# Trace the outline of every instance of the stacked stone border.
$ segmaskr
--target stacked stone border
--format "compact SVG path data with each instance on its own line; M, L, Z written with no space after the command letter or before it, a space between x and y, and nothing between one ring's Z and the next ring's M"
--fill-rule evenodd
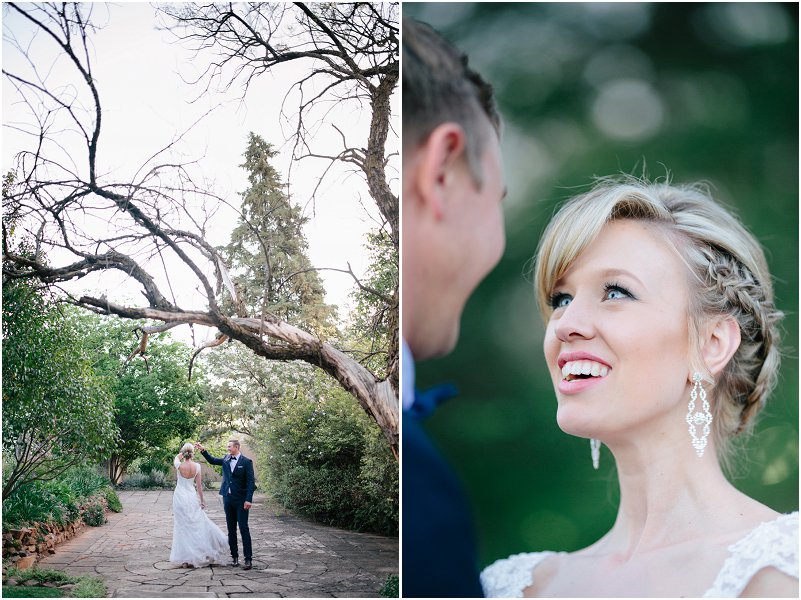
M79 515L74 521L64 524L38 522L22 528L3 531L2 538L2 548L3 570L10 566L15 566L21 569L27 569L33 566L39 558L55 553L57 545L72 538L81 532L87 526L83 519L85 513L90 506L102 505L105 521L109 510L107 500L103 494L97 494L83 500L79 505Z

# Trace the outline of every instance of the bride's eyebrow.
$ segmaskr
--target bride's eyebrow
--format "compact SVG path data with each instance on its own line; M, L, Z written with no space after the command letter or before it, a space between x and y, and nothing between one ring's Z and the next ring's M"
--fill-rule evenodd
M633 280L641 286L645 287L645 285L641 279L632 272L626 269L620 268L610 267L597 272L601 279L624 276ZM555 281L550 290L554 290L564 286L566 278L569 278L569 274L567 273Z
M624 276L629 278L633 280L641 286L645 287L645 285L639 277L638 277L632 272L628 270L619 268L610 268L602 271L601 274L604 277L613 277Z

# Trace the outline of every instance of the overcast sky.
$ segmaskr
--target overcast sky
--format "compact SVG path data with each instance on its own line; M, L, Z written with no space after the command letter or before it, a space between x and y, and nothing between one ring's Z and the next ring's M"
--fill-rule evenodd
M260 135L282 152L274 164L286 181L290 160L290 145L285 142L292 128L278 119L282 101L292 83L307 72L307 65L293 63L255 79L243 103L239 99L243 91L236 85L227 93L207 93L191 104L202 88L183 83L180 74L187 80L206 64L191 60L192 53L169 33L156 30L155 8L147 4L116 5L96 5L93 19L103 27L92 37L94 71L103 107L100 149L104 169L125 182L146 159L196 122L206 112L213 109L184 139L181 147L186 159L200 159L204 176L214 181L216 192L238 206L240 193L247 188L246 173L240 166L249 130ZM308 158L292 165L291 194L311 218L306 230L313 266L345 269L348 260L357 274L362 275L369 264L363 247L365 233L376 226L379 217L362 178L343 169L333 169L325 178L313 206L308 201L327 163ZM349 146L364 147L369 124L369 109L351 108L347 113L340 111L328 116L345 132ZM30 39L30 26L5 6L4 11L3 68L12 71L21 68L18 53L10 48L5 39L10 30L21 39ZM344 307L354 282L348 275L323 271L327 301ZM3 172L11 168L15 153L31 146L31 140L4 126L2 150ZM316 136L319 154L336 153L342 149L341 138L328 123L322 123ZM27 119L16 104L14 90L3 78L3 124ZM42 70L54 63L55 46L40 36L30 45ZM236 217L229 213L216 218L212 243L225 244ZM50 77L57 82L60 72L74 74L65 61L56 62ZM131 297L140 297L134 282L128 281ZM76 147L79 164L86 151ZM392 183L397 194L397 173Z

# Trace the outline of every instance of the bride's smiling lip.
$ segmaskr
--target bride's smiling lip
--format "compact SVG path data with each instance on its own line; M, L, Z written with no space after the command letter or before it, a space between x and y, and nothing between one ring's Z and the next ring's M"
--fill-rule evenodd
M602 383L611 368L608 362L593 354L582 351L575 352L564 352L559 355L557 363L560 373L566 364L574 362L585 361L589 361L602 365L600 374L597 366L592 370L601 376L577 377L570 375L561 377L557 383L557 388L560 393L564 395L574 395L594 387Z
M582 360L587 360L599 363L611 369L611 366L604 360L587 352L579 351L577 352L564 352L559 354L557 364L559 369L561 370L567 362L572 362Z

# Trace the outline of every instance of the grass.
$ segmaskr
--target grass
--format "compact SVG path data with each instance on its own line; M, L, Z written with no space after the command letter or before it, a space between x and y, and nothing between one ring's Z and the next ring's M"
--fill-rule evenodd
M3 597L12 598L24 598L47 597L64 597L64 591L57 588L53 588L34 586L4 586L2 588L2 593Z
M99 598L106 597L108 591L104 582L100 578L87 575L77 577L71 576L62 571L46 569L36 567L23 571L11 566L7 572L7 576L22 581L34 580L41 584L48 582L60 585L75 584L71 591L41 586L2 586L3 597L58 597Z
M60 585L70 583L75 583L78 578L69 575L62 571L47 569L42 569L35 567L25 570L21 570L13 566L8 568L7 573L7 577L17 579L21 581L27 581L34 580L41 584L47 582L56 583Z
M70 597L83 598L102 598L107 596L108 591L106 586L102 579L86 575L79 578L75 586L70 593Z

